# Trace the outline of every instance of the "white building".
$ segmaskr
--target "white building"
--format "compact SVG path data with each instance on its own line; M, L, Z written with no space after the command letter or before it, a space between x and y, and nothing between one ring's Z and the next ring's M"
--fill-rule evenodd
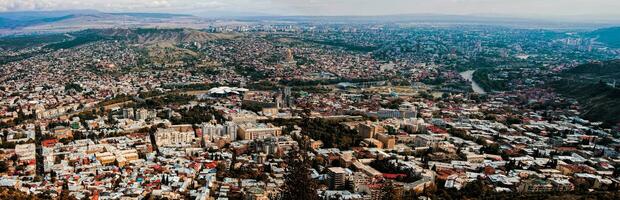
M215 142L216 140L223 139L228 139L231 141L235 141L237 138L237 133L238 127L236 123L232 122L227 122L223 125L219 124L205 123L201 125L204 140L208 142Z
M274 136L278 136L282 134L282 127L278 127L271 124L261 124L247 123L249 124L244 124L239 127L238 131L239 139L244 140L248 140L263 139Z
M189 146L195 140L195 135L194 131L190 128L189 130L180 128L167 128L165 129L158 129L155 134L156 142L159 147L174 146Z

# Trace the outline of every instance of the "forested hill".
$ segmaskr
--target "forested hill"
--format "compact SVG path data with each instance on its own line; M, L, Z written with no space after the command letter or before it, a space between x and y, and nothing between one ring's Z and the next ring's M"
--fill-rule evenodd
M574 75L600 76L609 77L615 77L620 78L620 60L610 60L612 61L590 63L581 65L566 71L565 74Z
M601 121L606 123L609 125L615 125L620 123L620 89L611 87L603 83L598 83L582 84L578 83L570 84L559 82L554 84L553 84L556 91L566 96L576 99L580 104L582 108L583 117L595 121Z
M599 29L590 33L589 36L592 37L597 38L598 43L599 42L604 43L611 47L616 48L620 48L620 27L613 27L609 28Z
M565 96L576 99L580 104L582 108L583 116L591 120L605 122L609 125L615 125L620 123L620 89L612 84L614 80L620 81L620 60L613 60L604 62L592 63L581 65L562 73L562 80L552 84L556 91Z

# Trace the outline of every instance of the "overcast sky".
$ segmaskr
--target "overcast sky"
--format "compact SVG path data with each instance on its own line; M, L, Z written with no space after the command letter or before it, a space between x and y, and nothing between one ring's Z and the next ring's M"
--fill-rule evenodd
M210 12L259 13L275 15L379 15L402 14L445 14L468 15L493 15L540 18L549 17L575 16L586 17L620 17L620 0L0 0L0 12L32 10L94 9L109 12L159 12L182 13L198 15L206 15Z

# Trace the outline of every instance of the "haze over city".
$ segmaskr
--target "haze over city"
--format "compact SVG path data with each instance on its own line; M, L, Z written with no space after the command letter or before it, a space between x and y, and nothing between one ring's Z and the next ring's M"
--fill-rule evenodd
M620 6L620 2L615 0L478 0L110 0L106 1L94 0L0 0L0 11L7 12L16 11L94 9L106 12L164 12L201 15L209 16L212 11L222 15L232 15L293 15L316 16L346 16L355 15L360 16L410 14L476 15L501 16L533 18L538 18L603 19L611 19L620 17L617 10Z
M511 199L530 200L551 199L574 200L589 199L620 200L620 13L620 0L143 0L0 0L0 200L80 200L392 200Z

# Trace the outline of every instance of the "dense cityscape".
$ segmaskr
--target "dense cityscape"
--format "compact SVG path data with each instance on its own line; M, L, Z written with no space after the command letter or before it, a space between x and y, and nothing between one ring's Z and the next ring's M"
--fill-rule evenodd
M620 28L579 29L527 28L489 24L380 22L329 23L320 20L283 22L274 21L235 23L201 22L201 28L132 27L87 29L62 33L29 34L0 37L0 199L184 199L207 200L327 199L366 200L399 199L620 199L620 91L616 87L616 80L620 79Z

